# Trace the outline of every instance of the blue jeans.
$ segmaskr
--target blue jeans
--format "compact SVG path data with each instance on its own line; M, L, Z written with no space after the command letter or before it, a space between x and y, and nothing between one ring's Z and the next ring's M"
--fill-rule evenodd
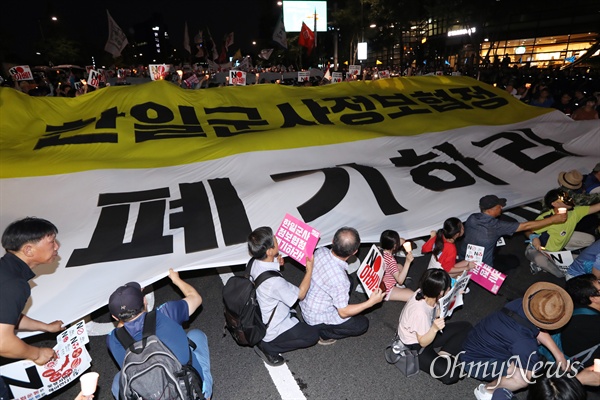
M210 356L207 338L204 332L198 329L194 329L187 332L187 337L196 344L196 349L191 352L200 365L201 367L199 374L203 381L203 385L202 390L205 397L208 398L212 397L213 381L212 375L210 369ZM119 389L120 371L114 377L111 389L113 395L115 399L119 399Z

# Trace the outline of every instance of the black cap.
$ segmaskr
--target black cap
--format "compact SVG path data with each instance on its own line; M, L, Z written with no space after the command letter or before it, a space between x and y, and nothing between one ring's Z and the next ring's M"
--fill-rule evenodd
M143 311L144 303L144 296L140 284L136 282L130 282L116 289L110 296L108 305L110 314L118 318L121 313L130 310L136 310Z
M498 205L505 206L507 201L506 198L500 198L495 195L487 195L483 197L482 197L479 202L479 206L481 210L487 210L492 208Z

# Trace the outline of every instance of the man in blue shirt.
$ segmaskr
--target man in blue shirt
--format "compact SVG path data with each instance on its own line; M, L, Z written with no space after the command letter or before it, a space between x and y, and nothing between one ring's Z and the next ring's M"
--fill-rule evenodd
M525 388L530 383L534 371L540 367L537 351L539 342L547 347L553 355L563 370L568 366L566 360L547 331L559 329L569 321L573 311L573 301L566 291L559 286L546 282L538 282L530 286L523 297L507 303L502 310L489 315L473 327L464 343L460 359L469 376L491 383L479 385L474 392L476 398L480 400L490 400L495 389L506 388L513 392Z
M178 272L169 269L169 277L174 285L178 287L184 295L184 299L166 302L157 308L156 321L156 335L173 353L183 365L189 361L189 345L188 338L196 344L196 348L192 350L192 364L203 380L203 394L207 399L211 398L213 381L210 369L209 349L206 336L200 329L194 329L186 333L182 326L202 303L202 298L195 288L181 279ZM145 314L147 305L140 285L135 281L120 287L110 296L108 305L110 313L115 320L119 321L118 328L124 326L135 341L141 340ZM126 352L116 336L116 329L107 336L107 345L112 355L121 369ZM118 400L120 372L113 379L112 393Z
M497 241L503 236L508 235L510 236L517 232L539 229L552 224L565 222L568 217L564 214L557 214L543 220L535 221L527 221L522 223L503 221L499 219L503 209L506 205L506 199L497 197L496 195L486 195L480 199L479 203L480 213L475 213L470 215L465 223L465 234L460 244L459 253L459 258L464 259L468 244L484 247L483 262L490 266L494 266L494 253ZM501 269L503 265L501 260L500 267L495 269Z

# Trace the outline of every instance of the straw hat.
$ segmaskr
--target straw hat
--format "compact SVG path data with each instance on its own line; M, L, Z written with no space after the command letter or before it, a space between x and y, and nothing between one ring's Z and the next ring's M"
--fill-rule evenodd
M572 170L568 172L560 172L558 176L558 181L561 186L574 190L578 189L582 187L583 176L578 170Z
M550 330L558 329L565 325L571 318L573 311L573 303L571 298L565 290L554 284L547 282L537 282L529 287L524 296L523 301L523 310L528 319L536 326L543 329Z

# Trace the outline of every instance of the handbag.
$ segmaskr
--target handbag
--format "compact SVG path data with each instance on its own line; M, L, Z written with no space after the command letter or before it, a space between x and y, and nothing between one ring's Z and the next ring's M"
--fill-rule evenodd
M404 376L409 377L415 375L419 372L419 354L423 351L422 347L420 350L415 350L411 349L402 342L397 335L389 346L387 346L384 352L385 358L388 363L393 364L399 369Z

